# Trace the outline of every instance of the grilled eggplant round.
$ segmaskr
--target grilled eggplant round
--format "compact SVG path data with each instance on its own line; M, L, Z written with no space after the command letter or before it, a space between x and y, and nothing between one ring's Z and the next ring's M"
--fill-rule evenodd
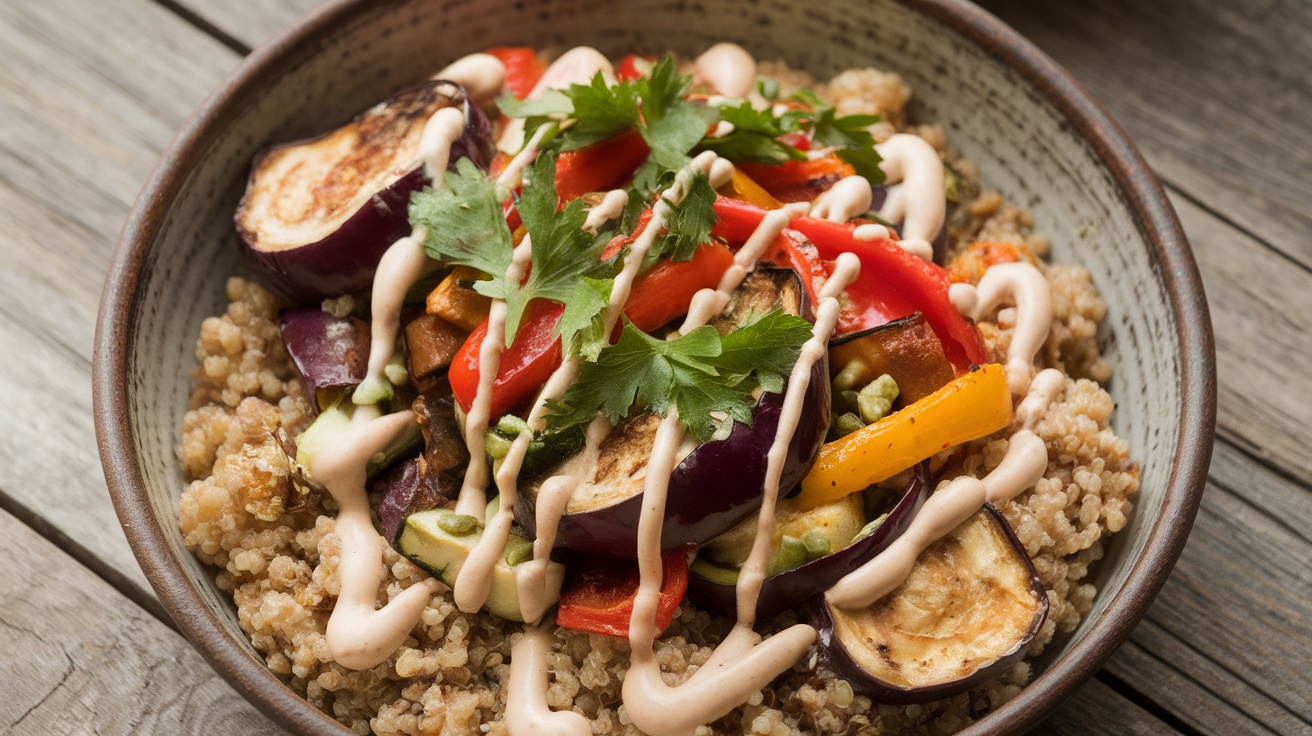
M1025 653L1026 647L1042 625L1049 608L1048 596L1029 558L1005 520L992 505L988 505L922 553L904 584L870 607L856 611L835 608L821 596L813 609L821 659L831 671L849 680L856 691L882 703L917 703L948 697L995 676Z
M454 82L438 80L406 90L366 111L342 127L318 137L268 148L255 159L246 191L234 216L245 260L266 288L297 305L369 288L379 259L392 243L409 233L408 204L412 193L431 183L417 154L425 124L439 108L463 106L467 121L462 135L451 148L450 163L466 157L485 170L493 155L490 123L477 105L468 103L464 89Z

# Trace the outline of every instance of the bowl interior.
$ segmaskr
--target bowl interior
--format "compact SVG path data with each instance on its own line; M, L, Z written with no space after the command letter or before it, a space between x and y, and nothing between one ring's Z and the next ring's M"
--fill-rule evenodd
M908 7L891 0L813 3L800 13L797 4L766 0L749 4L641 2L608 5L574 0L531 2L401 0L387 3L338 3L320 12L293 33L256 52L210 101L179 140L143 202L125 248L138 268L126 334L126 413L150 510L173 559L183 572L217 620L223 644L260 661L239 629L229 600L214 587L213 576L186 551L176 527L178 497L184 481L175 452L187 400L195 339L201 320L224 309L224 277L239 269L231 215L245 182L251 158L264 145L321 132L463 54L502 44L562 48L587 43L614 57L633 50L692 54L721 39L740 43L761 59L781 59L824 80L842 69L868 65L901 73L915 91L912 119L942 123L953 145L978 164L986 184L1034 211L1036 229L1051 235L1054 260L1086 265L1109 307L1102 345L1116 373L1111 389L1117 405L1113 424L1142 466L1142 483L1129 526L1117 536L1099 573L1100 594L1081 627L1044 661L1049 670L1062 669L1083 638L1120 610L1111 608L1163 511L1181 431L1183 362L1207 356L1182 356L1175 309L1143 224L1095 146L1073 130L1065 114L1022 73L934 16L981 12L935 2ZM189 603L166 600L176 615Z

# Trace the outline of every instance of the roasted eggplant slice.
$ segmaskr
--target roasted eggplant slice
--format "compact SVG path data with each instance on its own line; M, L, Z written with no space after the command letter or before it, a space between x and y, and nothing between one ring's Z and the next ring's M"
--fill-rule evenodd
M929 494L928 467L923 463L916 467L910 481L901 496L872 531L832 553L769 576L763 581L757 605L756 620L764 620L818 595L883 550L904 532ZM689 595L698 605L720 615L736 617L736 594L737 570L714 564L706 564L700 557L690 570ZM853 494L846 498L860 505L861 494ZM703 554L710 558L710 547Z
M379 259L391 243L409 233L408 205L411 194L429 183L416 153L427 121L442 107L462 106L467 114L465 132L452 148L450 162L466 156L485 169L492 155L490 125L477 105L467 104L463 88L453 82L434 81L405 91L370 109L340 128L316 138L272 147L256 157L245 195L238 206L235 222L248 264L266 287L295 304L368 289Z
M1023 655L1027 645L1040 628L1048 611L1048 598L1030 560L1001 515L988 505L920 555L907 580L883 599L863 611L837 609L820 597L814 609L819 651L828 668L850 681L855 690L881 703L912 703L933 700L959 693L995 675Z
M367 368L371 331L366 321L350 316L337 317L316 307L285 310L280 317L281 333L288 352L305 382L307 394L317 399L313 405L316 410L326 408L336 398L333 394L354 386L363 381Z
M782 406L782 395L764 393L753 409L751 427L735 421L727 437L709 441L691 449L671 474L662 535L662 550L671 551L701 545L727 530L759 508L766 467L766 455L775 435ZM588 553L631 558L636 555L636 539L647 461L660 417L641 414L622 421L602 444L595 467L579 467L588 463L580 453L525 482L515 514L518 520L532 535L535 531L534 500L539 483L551 475L570 472L590 474L577 488L560 522L556 544L562 547ZM776 308L813 320L813 311L799 277L792 270L760 268L748 275L715 325L722 331ZM826 363L822 359L815 367L781 478L781 489L792 489L813 463L829 426L829 396Z

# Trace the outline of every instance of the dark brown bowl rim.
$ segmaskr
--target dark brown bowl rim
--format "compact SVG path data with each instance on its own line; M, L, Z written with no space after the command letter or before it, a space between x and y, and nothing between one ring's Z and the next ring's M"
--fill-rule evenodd
M991 14L963 0L897 0L952 29L1024 77L1087 142L1113 176L1150 248L1150 258L1164 282L1177 323L1182 368L1180 437L1159 518L1149 531L1143 554L1135 562L1101 619L1013 700L961 733L972 736L988 733L1020 733L1034 727L1074 692L1130 633L1164 583L1184 545L1199 506L1212 453L1216 406L1215 356L1211 323L1202 283L1185 236L1162 187L1122 129L1076 80L1035 46ZM358 16L380 11L380 4L366 0L334 0L307 15L247 56L190 117L155 169L137 201L116 246L106 281L96 332L93 390L98 445L105 477L118 515L142 570L178 626L216 670L257 707L285 727L301 733L351 733L291 690L225 629L188 580L180 561L172 556L165 532L152 516L127 410L128 342L137 322L139 278L173 197L210 145L233 123L246 96L258 90L261 79L285 72L297 47L310 48Z

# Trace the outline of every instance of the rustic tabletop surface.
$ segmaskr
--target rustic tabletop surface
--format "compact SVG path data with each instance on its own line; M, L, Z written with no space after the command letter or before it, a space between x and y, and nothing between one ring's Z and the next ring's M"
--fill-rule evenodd
M1312 463L1312 236L1312 2L1298 0L1222 3L1205 0L991 0L985 5L1066 66L1123 124L1163 181L1193 243L1211 303L1218 352L1219 420L1207 490L1189 543L1165 588L1126 644L1041 730L1068 734L1312 734L1312 484L1304 474ZM90 386L93 333L101 287L117 233L155 161L188 114L249 49L314 5L317 0L0 0L0 356L0 536L0 733L274 733L278 730L220 679L174 629L132 557L107 495L96 452Z

